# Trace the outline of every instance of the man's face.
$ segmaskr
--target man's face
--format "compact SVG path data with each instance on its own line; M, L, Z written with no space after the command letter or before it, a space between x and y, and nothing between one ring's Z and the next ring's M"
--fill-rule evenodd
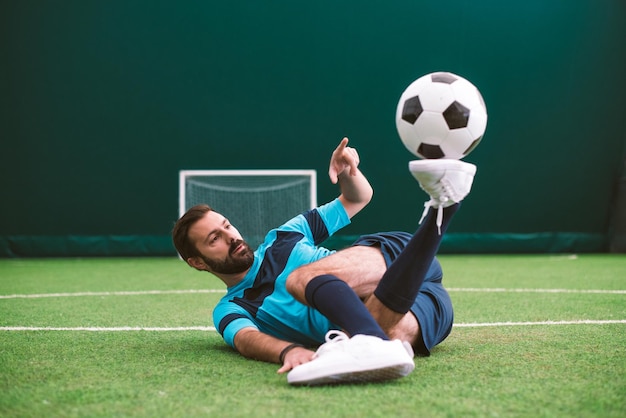
M236 228L222 215L214 211L210 211L189 229L189 236L201 255L199 260L188 261L192 266L218 274L225 275L243 273L251 267L254 260L253 252L249 245L244 241Z

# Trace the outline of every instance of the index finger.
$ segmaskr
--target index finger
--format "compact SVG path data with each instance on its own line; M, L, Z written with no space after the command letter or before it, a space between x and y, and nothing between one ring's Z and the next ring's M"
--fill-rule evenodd
M336 152L341 153L345 150L349 141L347 137L344 137L336 149Z

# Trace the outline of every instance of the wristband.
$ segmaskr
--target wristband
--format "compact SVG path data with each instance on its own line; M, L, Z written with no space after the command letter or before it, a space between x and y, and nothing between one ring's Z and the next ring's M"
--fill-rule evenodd
M279 360L280 364L283 364L284 362L285 357L288 352L297 347L304 347L303 345L296 343L292 343L284 348L280 353L279 356Z

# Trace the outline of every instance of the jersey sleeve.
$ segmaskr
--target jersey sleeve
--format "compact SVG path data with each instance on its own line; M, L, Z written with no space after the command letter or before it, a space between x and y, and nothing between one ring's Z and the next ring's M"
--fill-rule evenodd
M339 199L337 198L330 202L308 211L292 219L280 228L282 230L291 230L302 231L314 245L318 245L342 228L350 224L350 219Z
M344 227L350 224L350 219L346 211L339 198L335 198L333 201L321 206L317 209L328 231L328 236L332 235Z
M222 299L213 311L213 320L215 328L219 332L226 343L233 348L235 348L234 341L235 335L242 329L248 327L258 328L254 321L250 317L248 313L242 308L236 304L223 299Z

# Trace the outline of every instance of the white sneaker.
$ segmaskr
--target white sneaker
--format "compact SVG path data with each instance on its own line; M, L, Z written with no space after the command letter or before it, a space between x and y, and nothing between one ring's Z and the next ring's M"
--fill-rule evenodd
M294 385L317 385L347 383L358 383L390 380L406 376L414 369L413 351L409 343L398 340L388 341L374 336L362 335L356 335L351 338L341 331L329 331L326 335L326 342L318 348L312 361L296 367L288 373L288 383Z
M425 208L420 223L427 214L430 207L438 209L437 218L437 224L440 234L443 215L443 208L450 206L463 200L470 192L476 170L476 165L458 160L448 159L429 159L427 160L418 160L410 161L409 166L409 170L419 183L421 188L430 195L431 199L424 204Z

